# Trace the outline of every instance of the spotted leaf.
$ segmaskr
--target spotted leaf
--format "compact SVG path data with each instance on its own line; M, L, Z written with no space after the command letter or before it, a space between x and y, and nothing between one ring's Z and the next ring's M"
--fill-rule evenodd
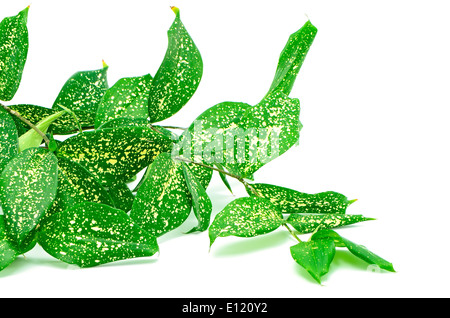
M348 249L352 254L361 259L369 264L378 266L378 267L387 271L395 272L392 264L379 256L368 250L365 246L357 244L341 236L333 230L328 229L324 229L319 231L312 235L311 240L318 241L323 240L327 240L332 239L337 247L344 247Z
M11 109L20 113L22 117L27 118L31 123L35 124L41 121L45 118L53 115L63 110L62 108L56 107L53 109L35 105L27 104L20 104L9 106ZM63 135L72 134L78 131L78 127L77 123L72 115L67 112L58 118L49 126L48 131L56 135ZM94 121L92 113L87 111L78 110L76 113L77 119L82 128L87 128L93 126ZM19 134L22 135L29 130L29 126L24 123L18 118L14 118Z
M30 8L27 7L15 16L4 18L0 23L0 100L9 101L14 97L19 87L22 77L23 70L26 62L29 44L28 41L28 31L27 27L28 9Z
M280 209L282 213L316 213L341 214L345 213L348 206L357 200L348 200L346 196L336 192L330 191L313 194L304 193L291 189L275 185L260 183L251 184L251 188L257 193L254 193L251 189L247 188L248 195L264 197L269 200Z
M291 224L300 234L312 233L318 229L328 229L345 226L361 222L375 219L371 218L367 218L361 215L337 214L322 214L300 213L291 213L287 219L287 223Z
M274 91L280 91L289 96L299 71L312 44L317 32L317 28L308 21L299 30L290 36L283 50L280 55L274 79L269 90L268 95Z
M192 198L192 202L194 214L198 221L198 225L188 232L201 231L205 231L209 227L212 210L212 204L210 199L205 189L197 178L187 165L183 161L182 165L183 171L188 188Z
M181 164L173 161L169 153L161 153L155 160L148 169L148 174L144 182L137 191L130 215L137 223L150 233L158 237L180 226L186 220L190 213L192 205L190 194L184 177Z
M110 194L113 204L115 207L124 211L127 212L131 210L134 199L134 195L126 183L122 181L115 181L105 185L109 194Z
M38 236L38 241L45 251L54 257L64 262L82 267L90 267L121 260L139 257L149 257L157 253L159 249L155 238L142 229L123 211L98 203L85 202L59 213L53 214L43 224Z
M65 157L80 164L87 169L103 183L113 183L119 180L125 182L134 176L151 163L158 154L171 150L172 141L163 135L146 127L128 127L111 128L85 132L69 138L62 143L58 151L58 156Z
M6 233L4 217L3 215L0 215L0 271L1 271L10 265L16 258L18 254L18 253L14 247L8 239Z
M9 115L7 111L0 107L0 174L6 165L18 152L18 134L13 118Z
M148 110L151 122L159 122L177 113L191 98L199 85L203 71L203 62L199 51L192 39L186 30L180 18L180 14L178 8L172 8L176 15L175 19L168 32L168 45L166 53L162 62L153 80L149 96Z
M54 154L41 148L28 148L13 158L6 166L1 175L0 182L0 197L5 218L5 224L7 236L12 242L21 247L27 241L46 211L52 203L56 195L57 187L58 172L57 159Z
M281 93L275 92L254 106L243 103L225 102L212 107L199 116L182 136L182 140L176 149L182 156L198 162L209 164L219 163L228 169L233 174L250 179L256 171L266 164L284 153L294 145L299 140L299 132L302 126L299 120L300 108L298 99L292 99Z
M61 212L80 203L87 202L95 202L113 206L113 203L110 194L91 173L80 165L63 157L58 157L58 185L56 197L51 207L47 212L47 216L56 213Z
M295 245L290 248L291 255L296 262L301 266L319 283L321 283L321 278L328 273L330 266L335 254L335 247L333 239L324 239L324 240L301 242Z
M100 103L96 114L95 127L98 127L112 119L123 117L132 119L137 118L142 118L147 119L149 115L148 110L149 92L152 81L152 75L148 74L143 76L124 78L120 79L110 88L106 91Z
M220 212L216 215L209 229L210 247L218 237L234 236L241 237L252 237L268 233L274 231L284 223L282 215L277 208L268 201L264 199L255 197L243 197L235 200L230 203Z
M93 114L94 118L99 104L108 88L107 75L108 66L104 64L102 69L83 71L78 72L74 74L66 81L53 104L52 108L61 110L58 105L66 107L76 113L79 111L86 111Z

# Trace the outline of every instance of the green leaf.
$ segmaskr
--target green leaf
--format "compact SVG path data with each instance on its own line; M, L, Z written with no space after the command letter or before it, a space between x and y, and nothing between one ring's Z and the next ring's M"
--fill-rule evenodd
M81 71L74 74L66 81L53 104L52 109L59 109L58 104L68 108L76 113L79 111L86 111L92 113L94 117L99 104L108 88L107 75L108 66L104 64L102 69L95 70Z
M18 133L13 119L7 111L0 107L0 174L4 168L9 161L18 153Z
M47 108L40 106L28 104L19 104L10 106L11 109L20 113L22 117L27 118L31 123L35 124L47 117L55 114L63 110L60 106L53 109ZM78 127L77 123L71 114L67 113L64 114L53 122L48 129L48 131L58 135L63 135L72 134L78 131ZM94 122L94 117L91 112L78 110L76 113L77 118L82 128L87 128L93 126ZM29 130L29 126L24 123L18 118L14 118L19 134L22 135Z
M7 237L6 233L4 217L3 215L0 215L0 271L1 271L7 267L16 259L18 254L16 250L13 245L14 244L11 244Z
M90 267L120 260L142 257L150 257L159 251L156 239L134 223L126 213L106 205L95 203L85 202L62 212L54 214L43 223L38 238L39 243L47 253L64 262L82 267Z
M336 246L341 247L346 247L352 254L361 259L369 264L375 265L387 271L395 272L392 264L379 256L368 250L365 246L356 244L345 238L340 235L334 231L329 229L324 229L326 230L321 230L312 235L311 239L316 241L332 239L334 240Z
M27 132L19 137L19 152L29 148L37 147L41 145L43 140L42 135L38 134L36 130L31 127ZM49 116L45 118L35 125L37 129L38 129L45 134L52 123L67 112L63 111L60 111Z
M186 220L190 213L192 205L190 194L184 177L181 164L173 161L169 153L161 153L155 160L148 169L149 169L148 175L144 182L137 191L130 215L137 223L150 233L158 237L180 226Z
M135 197L130 189L126 183L122 181L115 181L117 182L108 183L106 186L111 197L113 202L113 205L117 208L126 212L130 211Z
M129 127L111 128L85 132L69 138L62 143L57 153L59 157L65 157L80 164L87 169L103 183L113 183L119 180L125 182L149 165L158 154L169 151L172 145L172 141L168 138L157 132L145 127L133 127Z
M27 30L28 7L27 7L15 16L4 18L0 23L0 100L9 101L14 97L19 87L22 77L23 70L26 62L28 50L28 28Z
M228 181L227 176L227 175L222 172L218 172L221 179L224 184L231 193L232 195L233 193L232 189ZM215 166L219 169L224 171L224 167L221 165L217 163L215 163Z
M173 6L176 17L168 32L168 47L164 58L153 80L149 96L148 110L151 122L159 122L177 113L191 98L199 85L203 71L203 62L199 51L192 39L186 30L180 18L179 10Z
M28 240L28 236L33 232L46 211L52 203L56 195L57 187L58 172L57 159L54 154L41 148L28 148L13 158L7 165L1 174L0 183L0 199L5 217L6 230L8 238L18 246L20 246Z
M196 162L200 162L208 164L220 163L232 173L241 177L252 179L253 173L266 164L284 153L298 142L301 125L299 120L300 108L298 99L292 99L281 93L276 92L270 95L254 106L242 103L225 102L212 107L199 116L182 136L182 140L176 149L182 156Z
M321 214L291 213L287 219L287 223L291 224L300 234L312 233L318 229L329 229L354 224L360 222L371 220L375 220L372 218L367 218L361 215L335 214Z
M317 28L308 21L303 25L303 27L296 32L290 35L289 39L280 55L275 76L268 93L269 94L275 91L280 91L289 96L299 71L310 48L317 33Z
M95 127L98 127L112 119L123 117L134 119L135 118L148 118L148 104L150 87L152 82L152 78L150 74L142 76L125 78L120 79L110 88L106 91L100 103L96 114Z
M298 243L290 248L291 254L294 260L301 266L319 283L321 283L321 278L328 273L330 265L335 255L335 247L333 239L323 239L323 240L303 242Z
M46 216L61 212L80 203L87 202L95 202L113 206L113 202L110 196L111 192L107 191L93 175L80 165L65 158L59 156L58 161L58 185L56 197L51 208L47 211Z
M271 204L268 200L255 197L242 197L230 202L222 211L217 214L209 228L210 247L218 237L234 236L241 237L252 237L268 233L273 231L280 227L284 222L282 215L276 207Z
M198 225L192 229L188 233L196 231L205 231L209 227L212 210L212 204L210 199L205 189L200 182L189 168L186 163L182 162L183 171L189 191L192 197L194 214L198 221Z
M313 194L304 193L291 189L275 185L260 183L255 183L250 186L257 192L258 196L263 197L269 200L280 209L282 213L317 213L340 214L345 213L348 206L356 200L348 200L346 196L336 192L330 191ZM257 195L247 188L248 194L252 196Z

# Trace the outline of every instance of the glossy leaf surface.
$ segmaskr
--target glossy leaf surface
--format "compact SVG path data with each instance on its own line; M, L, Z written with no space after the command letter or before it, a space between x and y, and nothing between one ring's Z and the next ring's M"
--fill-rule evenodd
M156 239L133 222L125 212L100 203L83 203L64 211L54 214L47 219L39 233L39 243L47 253L64 262L82 267L91 267L115 261L139 257L150 257L159 251Z
M9 101L14 97L19 87L27 57L29 44L28 41L28 31L27 27L28 11L29 8L27 7L15 16L4 18L0 23L0 100Z

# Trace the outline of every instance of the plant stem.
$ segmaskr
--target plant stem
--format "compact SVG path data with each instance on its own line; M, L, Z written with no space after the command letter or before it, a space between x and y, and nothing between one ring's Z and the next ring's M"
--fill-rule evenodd
M42 138L45 142L47 146L49 145L50 141L48 137L39 129L32 123L27 119L21 116L18 112L11 109L7 106L0 103L1 106L10 114L18 118L23 122L36 131Z
M187 130L187 128L175 126L160 126L167 129L174 129L183 130Z
M298 237L287 224L286 222L285 224L282 225L289 231L289 232L298 242L302 242Z

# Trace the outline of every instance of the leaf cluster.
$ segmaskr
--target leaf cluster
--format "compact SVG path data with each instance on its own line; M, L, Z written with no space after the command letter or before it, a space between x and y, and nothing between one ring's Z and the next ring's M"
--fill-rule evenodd
M181 20L179 8L171 7L176 16L169 29L167 51L155 75L146 72L141 76L121 78L110 87L107 78L108 66L105 62L100 69L75 72L62 86L51 107L28 104L12 105L0 107L0 200L2 211L0 218L0 270L4 269L18 257L38 244L50 255L66 263L87 267L138 257L150 257L159 251L158 238L181 226L193 212L198 224L188 232L207 232L212 246L217 238L229 236L252 237L269 233L281 228L289 231L298 243L290 248L293 259L318 281L327 273L337 247L347 248L354 255L385 270L394 271L391 264L363 247L340 236L331 229L370 220L365 216L346 214L347 207L354 201L339 193L331 191L309 194L275 185L253 182L255 173L263 166L282 155L298 142L301 129L299 99L290 97L294 82L317 33L317 28L308 21L290 37L280 55L274 78L265 96L256 104L226 101L208 108L179 134L173 133L174 127L157 124L171 117L187 104L196 91L202 78L203 64L201 54ZM27 18L29 7L14 16L6 18L0 23L0 101L10 101L18 89L27 57L28 43ZM228 178L235 178L247 188L248 196L235 199L214 216L213 203L207 190L213 173L218 173L227 188L232 191ZM301 241L297 235L313 233L307 242Z

